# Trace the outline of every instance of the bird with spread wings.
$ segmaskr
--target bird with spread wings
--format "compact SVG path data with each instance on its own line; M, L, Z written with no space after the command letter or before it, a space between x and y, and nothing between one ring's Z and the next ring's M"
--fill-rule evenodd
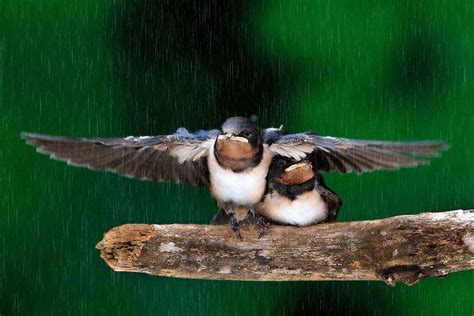
M44 153L55 159L65 161L70 165L86 167L90 169L109 171L132 178L145 180L168 181L209 187L219 205L231 214L236 205L251 208L261 200L265 190L265 180L271 160L276 156L288 157L299 160L311 154L315 170L327 172L337 170L343 173L353 172L362 173L380 169L397 169L401 167L411 167L428 163L426 159L437 156L440 151L448 149L445 143L433 141L411 142L394 142L350 139L316 135L312 132L288 134L280 128L261 128L246 118L236 117L226 120L220 129L191 133L181 127L173 134L169 135L115 138L71 138L28 133L21 134L27 143L36 147L38 152Z

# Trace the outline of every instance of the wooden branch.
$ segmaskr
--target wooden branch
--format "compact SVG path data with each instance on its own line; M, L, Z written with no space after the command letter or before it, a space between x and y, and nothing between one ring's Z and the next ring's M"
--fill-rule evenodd
M295 280L382 280L392 285L398 282L413 284L426 277L435 276L444 276L450 273L474 268L474 210L460 210L441 213L424 213L416 215L393 217L379 220L323 224L306 227L271 226L263 237L258 240L258 230L242 230L243 240L239 240L228 226L194 225L164 225L128 224L111 229L97 245L102 257L109 266L116 271L142 272L154 275L201 279L278 281Z

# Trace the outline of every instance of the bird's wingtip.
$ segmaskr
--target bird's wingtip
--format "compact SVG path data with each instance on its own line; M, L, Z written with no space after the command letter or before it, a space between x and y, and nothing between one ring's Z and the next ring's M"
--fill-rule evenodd
M20 134L20 138L23 139L28 140L26 139L30 138L30 135L33 133L27 132L22 131Z
M67 139L67 138L59 136L48 135L44 134L28 132L21 132L20 134L20 138L25 140L30 143L34 143L36 141L61 141Z
M450 149L451 145L448 143L443 141L441 142L440 143L440 150L444 151L448 151L446 150Z
M451 147L449 143L442 141L438 141L440 142L435 142L433 147L432 148L432 152L430 156L433 157L438 157L442 155L442 151L443 152L447 151Z
M24 132L24 131L20 133L20 138L26 141L26 143L30 145L34 145L34 140L38 134L28 132Z
M20 134L20 137L21 139L30 140L34 139L47 138L51 136L42 134L37 133L27 132L22 131Z
M48 137L47 135L38 134L38 133L25 132L21 132L20 134L20 138L25 140L27 144L35 146L38 145L38 142Z
M39 146L43 144L44 142L55 141L60 140L60 137L52 136L43 134L27 132L21 132L20 134L20 138L25 140L25 142L29 145L35 146Z

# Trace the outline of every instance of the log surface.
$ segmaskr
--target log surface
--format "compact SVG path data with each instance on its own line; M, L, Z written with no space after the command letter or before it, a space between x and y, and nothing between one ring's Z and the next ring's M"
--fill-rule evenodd
M444 276L450 273L474 268L474 210L458 210L447 212L400 216L377 220L323 224L306 227L271 226L260 240L256 229L242 230L243 240L239 240L228 226L194 225L175 224L171 225L127 224L111 229L96 246L105 262L116 271L141 272L153 275L203 279L280 281L297 280L382 280L389 284L400 282L412 285L423 278L433 276Z

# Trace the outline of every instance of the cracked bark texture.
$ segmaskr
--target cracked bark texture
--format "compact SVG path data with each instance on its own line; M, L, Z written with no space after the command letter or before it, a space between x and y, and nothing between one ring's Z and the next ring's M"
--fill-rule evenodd
M265 235L259 239L257 229L241 230L243 240L239 240L228 226L194 225L175 224L171 225L129 224L112 228L96 246L105 262L116 271L140 272L160 276L201 279L274 281L315 280L382 280L391 285L400 282L411 285L426 277L446 275L453 272L474 269L474 210L459 210L447 212L400 216L377 220L322 224L306 227L270 226Z

